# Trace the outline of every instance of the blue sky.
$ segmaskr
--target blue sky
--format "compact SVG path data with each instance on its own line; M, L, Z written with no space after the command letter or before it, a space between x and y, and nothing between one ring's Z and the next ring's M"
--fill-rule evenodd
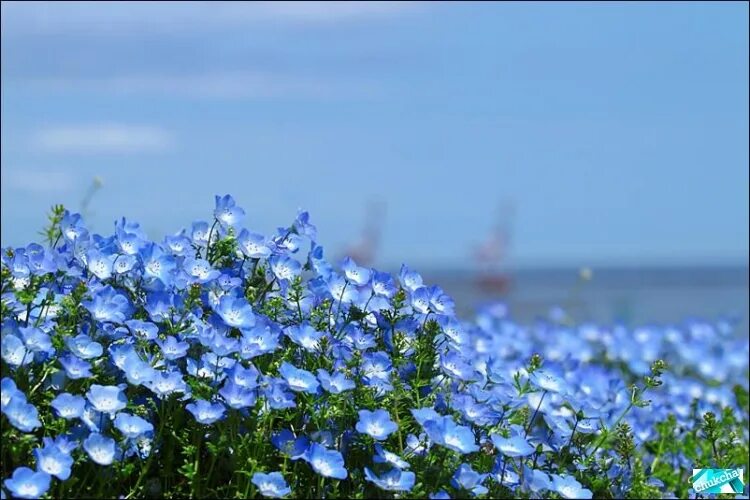
M385 200L378 264L391 265L404 261L424 266L466 266L473 246L486 237L501 203L514 206L511 264L522 265L588 264L747 263L748 248L748 3L439 3L139 3L2 3L2 243L19 245L35 238L48 206L59 201L76 210L93 176L102 176L105 185L93 201L90 226L104 233L121 214L139 221L154 236L177 231L195 218L209 216L215 193L232 193L248 212L245 226L267 232L292 220L299 206L310 210L325 246L334 254L361 233L368 201Z

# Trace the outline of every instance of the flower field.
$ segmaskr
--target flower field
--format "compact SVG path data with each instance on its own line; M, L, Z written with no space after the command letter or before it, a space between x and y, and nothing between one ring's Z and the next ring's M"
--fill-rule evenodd
M548 322L516 324L503 305L485 307L470 322L455 317L453 299L404 265L397 276L358 266L353 260L329 264L306 212L268 238L242 227L245 211L229 196L217 197L212 219L152 242L135 222L120 219L109 236L90 234L80 216L55 206L44 234L45 243L2 250L2 498L277 497L312 498L624 498L695 497L690 480L696 468L748 469L748 338L729 321L688 321L677 326L626 327Z

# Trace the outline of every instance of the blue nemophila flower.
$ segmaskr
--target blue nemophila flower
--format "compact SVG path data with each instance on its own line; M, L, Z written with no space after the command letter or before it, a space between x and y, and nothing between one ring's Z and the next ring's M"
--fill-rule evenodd
M38 498L45 494L49 488L51 479L50 475L44 472L35 472L27 467L20 467L15 469L11 478L5 480L4 484L14 497L28 499Z
M437 492L429 495L428 498L431 500L449 500L452 498L446 491L442 490L441 490Z
M110 278L112 274L114 261L116 256L112 254L108 255L92 248L87 253L87 269L94 275L101 280L104 280Z
M136 319L125 321L125 325L136 338L142 340L154 340L158 338L159 329L157 325L153 323Z
M291 493L291 490L280 472L273 472L268 474L260 472L256 472L253 476L251 480L253 484L257 487L260 494L266 497L275 498L281 498Z
M410 270L404 263L400 268L399 277L401 282L404 288L411 292L423 286L423 280L420 274Z
M304 458L309 446L309 441L304 435L296 438L292 432L284 428L283 430L271 436L271 443L280 451L294 461Z
M239 352L241 359L251 359L260 355L276 351L280 347L279 340L279 335L267 327L256 325L253 329L244 331L240 340Z
M552 484L551 489L559 494L561 497L571 499L592 499L592 492L589 490L584 488L573 476L565 475L553 475Z
M284 329L284 334L290 338L295 343L303 347L309 351L314 351L318 349L320 341L325 335L325 333L316 330L310 325L306 323L298 325L292 325Z
M92 376L90 363L87 362L71 354L70 354L57 358L64 370L67 377L73 380L87 378Z
M390 415L387 410L379 409L374 411L364 410L359 410L359 420L355 427L358 432L369 435L377 440L383 440L398 429L398 425L390 419Z
M88 336L84 334L80 334L75 337L70 337L66 338L66 344L72 353L79 358L87 360L96 358L102 355L103 351L102 345L94 341Z
M246 229L242 229L237 238L237 243L241 252L247 257L257 259L266 258L271 255L271 250L266 239L263 235L251 232Z
M248 389L237 384L231 380L227 380L223 386L218 392L225 400L228 406L234 409L240 409L254 406L256 401L256 393L254 390Z
M80 214L76 213L71 214L66 210L60 224L61 234L67 241L72 242L86 240L88 237L88 232L83 223L82 217Z
M6 377L0 381L0 407L3 410L10 404L12 400L19 400L26 403L26 397L24 393L18 389L13 379Z
M359 294L355 286L351 285L342 277L332 273L326 280L326 285L327 289L335 303L340 303L347 304L357 300Z
M83 441L83 448L92 460L97 464L106 466L111 464L115 461L116 445L114 439L95 432L93 432Z
M255 316L251 306L243 297L221 296L219 303L214 309L227 326L241 329L250 328L255 325Z
M372 289L375 294L390 299L395 295L398 289L391 275L387 273L376 271L374 271L372 278Z
M408 454L412 455L421 456L425 455L431 446L431 442L425 433L421 433L418 437L413 434L409 434L406 439L405 450Z
M187 404L185 408L192 413L196 420L198 422L205 425L210 425L223 418L225 413L225 408L223 404L219 403L215 403L213 404L207 401L199 399L196 399L194 403Z
M181 373L177 371L165 372L157 371L152 379L147 382L146 386L154 392L158 397L163 398L175 393L183 393L187 392L187 385L184 381Z
M306 454L306 461L310 464L314 471L322 476L338 479L347 479L348 473L344 466L344 460L341 454L335 450L329 450L317 443L312 443L309 448Z
M357 264L350 257L346 257L343 261L341 265L342 270L349 281L355 285L360 286L367 284L370 280L371 274L370 270L364 267L357 266Z
M15 335L9 333L4 335L0 341L0 350L2 359L13 367L19 367L30 363L33 359L33 354L28 352L22 340Z
M112 415L125 408L127 404L127 399L121 387L117 386L105 386L94 384L90 388L86 395L93 408L98 412L105 413Z
M471 453L480 450L476 444L474 435L469 427L457 425L449 415L436 420L427 420L423 425L427 434L433 442L463 454Z
M296 260L285 255L274 255L268 260L271 267L271 270L276 279L280 281L287 281L292 280L300 274L301 270L301 264Z
M476 372L470 364L463 360L461 356L456 351L451 351L441 357L440 364L442 370L454 378L464 381L470 381L476 379Z
M64 451L56 445L48 442L43 448L35 448L34 453L38 470L56 477L61 480L65 481L70 477L72 465L74 461L69 452Z
M12 426L21 431L27 433L32 431L42 425L38 417L38 411L34 405L19 398L13 398L7 406L3 410L3 412Z
M431 297L429 289L426 287L420 287L412 291L410 299L410 304L415 311L421 314L428 314L430 311L430 299Z
M132 312L132 307L128 298L111 287L107 285L94 292L93 292L91 300L83 301L82 304L91 314L95 321L123 323Z
M165 359L172 361L183 357L187 354L190 344L186 342L178 340L175 336L167 336L164 340L156 339L156 342L159 346Z
M127 413L118 413L114 422L115 427L127 438L133 439L147 433L153 432L154 428L152 424L144 419L138 416L131 415Z
M377 443L376 442L375 447L376 454L373 458L373 462L378 463L387 463L391 465L400 469L407 469L410 467L409 463L404 460L395 453L388 451L383 448L381 444Z
M174 256L167 252L159 245L155 243L150 243L140 251L143 267L143 277L153 280L157 280L165 286L169 286L173 284L175 271L176 271L177 262Z
M82 396L74 395L67 393L61 393L52 400L50 404L56 411L59 416L65 419L69 419L80 418L83 414L86 401Z
M245 212L241 207L237 206L233 197L227 194L223 196L215 195L215 205L214 216L223 226L234 226L245 216Z
M408 471L403 471L397 468L394 468L378 476L372 472L369 468L365 467L364 470L366 480L373 483L381 489L388 491L410 491L413 487L415 483L415 473Z
M341 372L334 373L333 375L322 369L318 369L317 375L323 389L333 394L338 394L353 389L356 385L354 381L349 379Z
M457 470L451 479L451 483L455 488L467 490L475 496L486 494L489 490L482 484L488 475L475 472L470 465L465 463L462 463Z
M279 373L287 383L290 389L297 392L304 392L314 394L318 392L319 383L315 376L308 371L294 367L294 366L287 362L283 362L279 369Z
M566 394L568 391L568 385L563 378L550 371L542 369L535 370L530 377L531 383L543 390L556 393Z
M221 272L213 268L209 262L204 259L196 258L187 258L183 263L183 268L185 272L189 277L188 283L192 284L197 283L203 284L208 283L218 278L221 274Z
M21 337L27 350L31 352L45 352L53 355L55 351L52 345L51 337L39 328L28 326L30 327L21 327L18 329L21 335Z
M518 435L508 438L493 434L490 437L496 448L504 455L512 457L522 457L530 455L535 451L535 448L528 443L522 436Z

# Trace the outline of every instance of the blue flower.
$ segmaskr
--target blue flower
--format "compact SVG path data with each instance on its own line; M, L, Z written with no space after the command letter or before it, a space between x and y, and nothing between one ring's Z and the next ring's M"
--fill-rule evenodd
M271 443L280 451L286 455L292 460L295 461L305 457L309 446L309 441L304 435L296 438L292 432L286 429L283 430L271 436Z
M251 359L260 355L273 352L280 347L278 334L269 328L258 325L251 330L242 332L242 336L240 340L239 353L242 359Z
M427 497L431 500L450 500L451 498L449 494L445 491L441 490L435 493L431 494Z
M186 409L192 413L198 423L209 425L223 418L225 413L225 407L220 403L213 404L207 401L196 398L195 403L186 404Z
M6 377L0 381L0 408L4 411L7 406L14 400L19 400L26 403L26 397L24 393L18 389L13 379Z
M381 444L377 443L376 442L375 447L376 454L373 458L374 463L387 463L391 465L400 469L407 469L410 467L409 463L404 460L395 453L388 451L383 448Z
M70 337L66 338L66 344L73 354L78 357L85 360L97 358L102 355L103 351L102 345L94 341L88 336L84 334L80 334L75 337Z
M114 422L115 427L127 438L133 439L147 433L153 432L154 428L152 424L144 419L138 416L131 415L127 413L118 413Z
M296 392L304 392L314 394L318 392L319 383L315 376L308 371L297 368L287 362L283 362L279 369L279 373L287 383L290 389Z
M469 464L462 463L451 479L451 483L455 488L467 490L475 496L486 494L489 490L482 484L488 475L475 472Z
M393 297L398 290L391 275L383 272L375 271L372 277L372 289L375 294L389 299Z
M106 466L112 464L115 458L116 450L116 444L114 439L95 432L93 432L83 441L83 447L91 459L97 464Z
M215 195L215 205L214 216L223 226L234 226L245 216L245 212L241 207L237 206L233 197L227 194L223 196Z
M563 378L550 371L542 369L538 369L531 374L530 379L531 383L540 388L546 391L557 393L566 394L569 390L568 385Z
M333 394L338 394L353 389L356 385L354 381L347 378L343 373L339 372L331 375L326 371L318 368L317 375L323 389Z
M592 493L590 490L586 489L572 476L564 475L553 475L552 485L551 489L559 494L561 497L569 499L592 499Z
M229 407L236 409L248 408L254 406L256 401L256 394L254 390L247 389L237 384L230 380L228 380L218 392L224 399Z
M312 443L307 452L306 457L306 461L310 464L314 471L322 476L338 479L347 479L348 473L344 466L344 461L342 455L337 451L333 450L329 450L322 446L316 443Z
M136 338L142 340L154 340L158 338L159 329L157 325L153 323L136 319L125 321L125 325Z
M361 410L358 413L360 418L355 427L357 431L370 436L377 440L383 440L398 429L398 425L391 420L387 410L379 409L373 412L368 410Z
M190 344L184 341L180 341L174 336L169 335L164 339L166 340L157 339L156 342L159 346L165 359L172 361L183 357L187 354Z
M39 328L31 327L20 327L19 330L22 339L26 348L31 352L45 352L49 354L54 354L55 351L52 345L51 337Z
M242 229L237 238L237 243L241 252L247 257L258 259L269 257L271 254L271 250L264 236L260 234L250 232L246 229Z
M88 237L88 232L83 223L82 216L77 213L71 214L67 211L66 211L60 223L61 234L68 242L74 242L87 239Z
M421 276L417 273L409 270L409 268L404 264L401 268L399 273L399 277L402 284L408 291L413 292L417 289L423 286L423 280Z
M284 333L295 343L303 347L309 351L314 351L318 349L320 341L325 335L325 333L316 330L307 323L305 323L298 325L292 325L284 329Z
M65 419L70 419L79 418L83 415L84 407L86 402L84 398L80 396L67 393L61 393L50 402L50 406L55 409L59 416Z
M280 472L265 473L257 472L252 477L251 481L258 489L261 495L272 498L281 498L291 493L291 490Z
M255 325L255 316L251 306L244 298L225 295L221 297L218 305L214 309L227 326L241 329L245 328L249 328Z
M221 272L213 268L209 262L203 259L195 258L187 258L183 263L183 268L189 277L189 284L198 283L203 284L208 283L218 278L221 274Z
M57 358L64 370L67 377L73 380L87 378L92 376L90 363L87 362L71 354L70 354Z
M427 420L423 425L426 432L433 442L463 454L471 453L480 450L476 444L474 435L470 428L458 425L448 416L435 420Z
M371 274L370 270L366 268L358 266L356 264L350 257L346 257L343 261L341 265L342 270L349 281L355 285L360 286L367 284L370 280Z
M11 401L3 410L11 425L23 432L29 433L42 425L38 417L38 412L35 406L19 398L13 398Z
M85 395L96 411L109 414L114 414L126 407L127 403L127 399L121 387L115 386L105 386L94 384Z
M61 480L65 481L70 477L72 465L74 461L70 454L64 451L59 447L52 443L48 443L42 448L35 448L34 455L36 459L37 469L40 471L56 477Z
M285 255L274 255L269 259L269 263L274 276L280 281L288 281L293 279L299 275L302 267L298 261Z
M22 340L15 335L9 333L4 335L0 341L0 353L3 360L13 367L19 367L30 363L33 359L33 354L29 354Z
M413 487L415 483L415 473L408 471L403 471L397 468L394 468L384 473L379 477L372 472L369 468L365 467L364 470L366 480L373 483L381 489L388 491L410 491Z
M93 293L91 300L82 302L82 304L91 314L95 321L123 323L132 312L132 307L127 297L115 291L112 287L107 285Z
M147 382L146 386L154 392L158 397L163 398L177 392L181 392L183 393L187 391L187 386L182 377L181 373L176 371L170 372L161 372L157 371L152 379Z
M535 450L522 436L517 435L510 438L506 438L493 434L490 437L496 448L504 455L512 457L524 457L532 454Z
M97 250L92 248L87 252L87 269L94 275L101 280L104 280L110 278L112 274L115 255L107 255L102 253Z
M426 287L420 287L411 292L410 304L415 311L421 314L428 314L430 311L430 301L431 297L430 292Z
M4 481L4 485L15 497L27 499L39 498L47 492L49 488L51 479L50 475L44 472L35 472L27 467L20 467L14 470L12 477Z
M143 277L157 280L167 287L174 282L174 276L177 264L175 257L163 250L159 244L151 243L143 248L140 253L143 265Z

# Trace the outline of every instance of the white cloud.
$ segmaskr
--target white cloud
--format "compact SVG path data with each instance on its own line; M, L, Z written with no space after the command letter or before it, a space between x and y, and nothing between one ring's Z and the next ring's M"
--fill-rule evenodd
M32 146L44 152L93 154L106 153L138 153L163 151L170 148L174 142L172 135L162 128L150 126L104 123L97 124L57 126L41 130L32 137Z
M173 74L138 74L104 77L76 77L25 79L22 85L46 91L59 92L98 92L122 94L159 94L167 96L202 98L239 99L288 97L297 98L307 98L358 97L375 95L380 92L378 87L367 81L355 81L347 79L331 80L308 77L298 77L262 72L217 72L202 74L185 75Z
M421 2L380 1L298 2L293 1L271 2L155 2L2 2L2 30L4 35L27 34L74 34L78 33L122 36L146 32L175 33L249 27L262 23L275 22L290 24L326 25L395 16L410 11L422 9Z
M53 170L31 169L24 169L14 168L4 173L3 178L4 184L13 190L29 193L61 193L69 191L75 184L72 174L68 172Z

